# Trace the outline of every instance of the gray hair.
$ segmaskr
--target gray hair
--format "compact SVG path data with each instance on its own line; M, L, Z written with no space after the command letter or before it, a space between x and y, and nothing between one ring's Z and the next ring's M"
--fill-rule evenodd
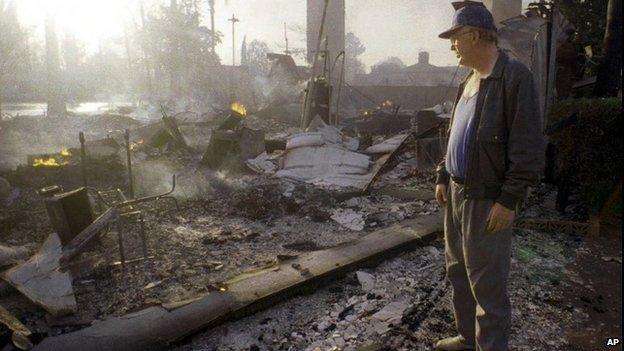
M494 31L480 28L476 28L473 27L471 28L474 32L478 33L479 40L488 43L492 43L496 45L498 44L498 33Z

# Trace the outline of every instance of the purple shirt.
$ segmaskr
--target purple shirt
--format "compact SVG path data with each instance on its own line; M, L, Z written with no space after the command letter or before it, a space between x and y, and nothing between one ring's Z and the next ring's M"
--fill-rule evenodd
M461 178L465 178L468 145L472 131L472 122L474 118L477 97L478 93L467 99L462 95L455 108L446 154L446 167L451 176Z

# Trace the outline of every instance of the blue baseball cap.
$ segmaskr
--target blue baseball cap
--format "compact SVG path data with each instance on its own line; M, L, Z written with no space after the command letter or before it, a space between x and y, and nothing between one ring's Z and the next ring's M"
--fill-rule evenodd
M455 5L454 7L459 7L456 11L454 15L451 28L439 34L439 38L448 39L456 32L464 26L468 26L476 28L480 28L496 32L497 31L492 14L490 12L483 4L470 1L471 4L460 7Z

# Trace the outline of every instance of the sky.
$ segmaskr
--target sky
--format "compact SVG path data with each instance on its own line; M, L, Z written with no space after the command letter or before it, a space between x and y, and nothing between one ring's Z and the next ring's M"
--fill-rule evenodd
M456 65L456 58L450 51L450 42L438 38L437 34L449 27L453 16L453 10L450 0L346 0L346 32L353 32L367 49L360 58L368 67L390 56L397 56L408 65L414 64L420 51L429 51L430 63L438 65ZM216 0L216 27L223 35L223 41L216 49L224 64L232 64L232 26L228 19L234 14L240 21L235 26L236 54L236 63L239 63L240 46L244 35L248 43L254 39L266 41L272 51L279 52L284 50L284 23L287 23L290 48L305 48L306 0L227 0ZM43 36L42 28L46 11L51 11L57 19L59 32L71 31L84 42L88 53L96 51L99 42L122 35L125 21L137 21L140 0L16 0L21 21L32 28L37 35ZM168 4L169 0L143 0L147 9L162 4ZM209 14L205 0L203 12L205 25L209 26ZM522 0L525 5L530 0Z

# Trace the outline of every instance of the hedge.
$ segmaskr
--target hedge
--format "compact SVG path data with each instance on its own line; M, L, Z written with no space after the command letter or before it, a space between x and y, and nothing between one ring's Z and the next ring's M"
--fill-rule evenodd
M624 160L622 156L622 130L621 123L622 101L618 98L599 98L593 99L584 98L564 100L557 103L552 108L549 120L550 125L567 121L574 121L573 123L552 135L549 140L557 147L557 159L556 164L558 177L564 177L578 185L582 195L590 210L595 211L600 210L602 206L622 177L622 164Z

